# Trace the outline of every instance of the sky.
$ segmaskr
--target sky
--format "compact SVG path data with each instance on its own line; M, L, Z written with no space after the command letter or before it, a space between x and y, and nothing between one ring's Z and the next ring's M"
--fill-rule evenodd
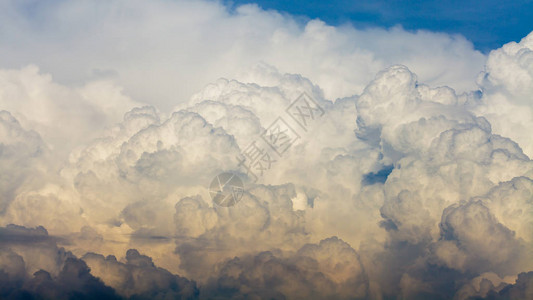
M530 10L509 4L497 10L474 2L454 10L420 2L421 14L414 18L409 7L340 3L323 10L321 4L231 3L221 1L153 0L70 1L0 0L0 299L528 299L533 299L533 96L533 27L526 18ZM427 11L440 11L439 22L429 23Z
M504 44L513 41L518 42L521 38L529 33L533 25L533 1L525 0L505 2L492 0L480 2L475 0L459 1L363 1L338 0L330 1L278 1L274 0L256 1L237 0L235 1L226 1L228 5L236 6L249 3L256 3L265 9L270 9L280 11L299 16L303 19L318 18L332 25L341 25L345 23L350 23L359 28L374 27L383 27L387 28L399 25L408 30L428 30L463 35L474 44L476 49L486 52L500 47Z

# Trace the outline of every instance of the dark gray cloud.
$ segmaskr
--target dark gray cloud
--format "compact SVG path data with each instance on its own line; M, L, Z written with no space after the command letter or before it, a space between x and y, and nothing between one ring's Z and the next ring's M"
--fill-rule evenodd
M41 270L34 273L32 278L27 281L21 286L15 289L8 294L4 296L8 299L104 299L122 299L112 288L107 286L99 279L90 274L90 270L84 261L74 258L68 258L65 262L62 270L57 277L52 277L48 272Z
M100 280L92 275L85 262L77 258L73 255L56 246L56 239L50 236L44 227L28 228L22 226L10 225L0 228L0 298L5 299L120 299L113 289L107 286ZM41 254L37 263L32 256L33 249ZM36 267L42 267L49 270L40 269L30 274Z
M105 257L102 255L91 253L86 254L82 258L91 267L92 273L102 278L107 282L120 294L131 299L193 299L197 298L199 291L194 282L182 277L175 275L164 269L155 266L150 257L140 254L136 249L131 249L126 252L125 263L120 262L113 256Z
M488 299L533 299L533 272L528 272L526 273L522 273L518 274L518 277L516 283L511 285L506 286L500 291L496 294L489 294Z
M366 299L370 296L369 291L368 280L355 250L342 240L334 237L322 241L318 244L309 244L304 246L294 254L284 255L278 251L270 251L234 258L220 264L218 273L209 279L207 283L201 290L201 296L207 298L233 299L237 298L250 299Z
M155 266L150 257L141 254L135 249L128 250L126 254L126 263L119 262L112 255L105 258L100 254L89 253L80 259L56 245L56 239L48 235L45 227L31 228L26 228L22 226L10 225L0 228L0 283L0 299L7 299L185 299L196 299L199 293L195 283L185 278L172 274L166 270ZM102 280L110 277L114 277L106 283ZM39 257L32 257L38 251Z
M40 226L35 228L25 228L27 227L11 224L4 227L0 227L0 246L4 247L13 244L24 244L47 243L54 243L56 238L49 236L47 231L44 227Z

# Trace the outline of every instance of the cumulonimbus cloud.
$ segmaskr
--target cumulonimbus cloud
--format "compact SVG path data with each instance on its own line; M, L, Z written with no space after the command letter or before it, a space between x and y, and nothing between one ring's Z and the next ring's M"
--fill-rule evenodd
M421 32L409 33L400 29L363 31L348 27L331 27L315 20L302 27L289 17L247 5L231 13L218 3L152 3L141 13L139 2L126 9L119 0L102 6L101 25L87 24L89 33L109 28L105 36L90 35L86 43L64 31L71 46L109 41L111 45L141 46L118 62L107 61L116 56L95 56L91 63L115 69L117 72L96 72L100 78L82 78L87 81L77 86L58 82L34 66L0 71L0 292L4 298L24 294L59 297L70 293L98 292L107 297L446 298L530 296L533 240L533 163L531 160L531 34L519 43L511 43L489 54L487 64L478 81L480 91L468 83L470 72L484 58L459 37ZM163 23L182 33L180 23L171 16L198 13L184 22L202 30L177 38L190 41L197 35L210 38L215 25L235 39L231 47L208 58L207 51L196 51L195 44L178 53L172 62L180 63L179 53L199 52L189 57L204 57L200 65L214 66L209 70L194 69L186 63L183 72L196 82L190 85L172 70L160 70L155 58L173 49L148 52L145 64L157 66L160 72L140 87L137 71L124 75L148 48L125 32L123 41L112 39L121 22L132 22L124 12L141 14L138 22L155 44L168 33L157 32L161 25L152 17L161 15ZM279 117L288 119L301 138L280 156L255 184L236 158ZM241 200L232 208L213 205L207 187L213 176L226 170L239 174L247 184ZM306 132L293 122L285 109L304 92L325 111ZM172 102L168 98L146 102L145 96L168 94L169 86L200 90L189 98ZM408 50L389 56L389 50L381 50L386 39L391 45L408 45ZM59 2L54 4L59 11L76 10L90 4ZM201 89L196 85L199 79L217 75L236 75L215 81ZM43 18L70 24L61 14L39 12ZM26 37L37 33L49 34L52 29L19 28ZM50 67L60 78L73 71L59 66ZM45 65L52 57L53 44L46 49L43 61L33 62ZM19 5L4 3L6 11L23 14ZM27 59L30 50L12 54L15 61ZM421 47L435 40L439 53ZM220 71L224 64L237 66L228 73ZM88 58L94 57L79 47L77 54ZM237 69L252 64L245 74L237 74ZM213 48L228 41L213 39ZM154 91L142 91L156 80ZM255 64L257 56L267 63ZM391 61L407 64L387 66ZM434 73L446 74L433 80ZM162 108L150 104L165 102ZM436 62L424 70L429 60ZM314 61L316 64L304 66L304 62Z

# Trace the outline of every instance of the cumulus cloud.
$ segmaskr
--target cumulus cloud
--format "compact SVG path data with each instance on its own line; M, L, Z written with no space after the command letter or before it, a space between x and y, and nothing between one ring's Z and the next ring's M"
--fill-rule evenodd
M348 25L337 27L330 26L319 20L312 20L303 24L291 16L273 11L266 11L253 4L230 9L218 1L117 1L108 2L62 1L49 3L6 1L1 4L0 49L8 59L2 67L18 68L29 63L37 64L47 73L52 73L60 83L77 84L92 80L112 80L125 88L129 94L139 101L167 109L184 102L207 83L222 77L239 79L244 82L259 82L269 79L248 72L249 67L261 62L276 66L283 72L302 74L321 86L327 98L332 100L360 93L378 71L392 64L401 63L410 66L427 83L440 85L448 84L462 91L475 88L475 78L483 66L485 56L472 48L472 44L463 37L422 31L410 32L398 27L387 29L358 29ZM177 82L184 83L176 89Z
M45 228L41 227L32 229L14 225L0 228L0 233L2 240L0 247L0 266L1 286L0 291L1 297L6 299L35 298L63 299L80 298L91 298L120 299L111 288L107 287L97 278L91 275L86 264L62 248L57 248L55 238L49 236Z
M62 248L57 248L58 239L49 235L44 227L30 228L12 225L0 228L0 235L2 239L0 246L0 296L4 299L18 299L22 298L37 299L163 299L170 297L177 299L194 299L199 295L195 283L180 277L154 265L150 257L142 255L135 249L131 249L126 252L125 263L118 262L114 256L109 256L105 259L102 255L88 253L80 259Z
M48 164L46 162L48 150L44 142L37 132L24 129L9 111L0 111L1 148L2 154L0 158L2 173L0 185L2 196L0 204L0 211L4 213L8 206L26 186L38 186L43 183L42 178L47 171Z
M204 280L209 277L216 264L236 255L251 254L265 250L276 249L293 250L298 248L307 241L304 223L303 213L292 209L291 198L295 196L294 186L290 185L267 187L261 186L248 190L241 200L242 204L228 209L220 207L209 207L201 197L181 199L176 205L175 223L177 233L191 240L179 241L176 250L181 259L181 267L193 278L197 280Z
M1 132L0 139L1 146L0 165L2 172L0 179L0 190L2 195L0 199L0 210L2 214L1 224L6 225L12 223L30 226L37 226L44 225L56 232L69 233L76 225L81 226L84 221L77 219L80 215L80 207L72 190L65 187L66 182L59 176L59 171L63 162L61 158L62 154L55 153L37 132L24 128L12 114L6 111L0 111L0 128Z
M197 293L292 298L301 293L341 297L377 298L398 294L408 297L469 295L467 284L460 289L449 288L457 281L475 281L479 276L490 273L499 278L508 278L529 270L530 219L528 212L533 164L515 142L492 132L491 123L470 111L473 95L458 95L448 87L433 88L418 82L416 76L405 66L394 66L379 73L361 95L332 102L325 100L320 88L301 76L277 73L264 65L256 70L259 75L267 73L275 87L224 80L208 86L168 117L149 106L135 108L126 113L122 122L102 132L102 137L71 153L68 164L59 171L54 187L40 187L19 195L7 211L5 222L13 220L34 226L48 205L31 207L30 203L54 201L66 212L58 218L70 228L41 219L57 233L69 233L60 242L80 256L87 252L113 254L106 258L100 254L86 254L83 258L97 277L123 295L193 295ZM326 110L325 117L269 171L259 183L250 185L238 205L227 209L210 204L205 186L217 172L231 170L246 178L244 170L240 170L235 157L268 126L302 92L308 93ZM157 268L153 261L198 282L198 291L188 280ZM153 259L130 250L124 262L116 260L125 251L124 247L141 249ZM150 270L138 270L135 257L141 257L142 265ZM38 218L24 219L24 209ZM473 288L480 295L493 288ZM373 174L381 174L382 180L367 180ZM61 268L57 267L49 274L60 274Z
M514 42L509 43L491 52L487 60L484 72L479 75L478 82L482 92L482 96L473 111L485 116L493 125L495 132L511 138L521 145L527 155L533 156L533 144L530 133L533 123L533 110L532 106L533 100L533 66L531 62L533 58L533 34L530 33L518 43Z
M533 162L531 158L530 36L491 52L477 88L471 83L486 59L461 37L424 32L406 32L400 28L359 30L349 26L331 27L317 20L301 25L294 18L250 5L231 11L218 2L109 2L96 4L58 1L35 13L45 25L36 27L24 5L8 1L1 4L0 24L21 24L13 31L0 28L0 35L9 39L15 32L29 39L0 43L0 48L12 57L10 69L0 70L0 194L0 267L0 291L2 297L37 296L57 298L73 296L143 298L225 298L448 299L528 297L531 283L533 230ZM283 118L300 137L283 155L273 154L273 163L256 182L236 159L254 141L269 149L260 136L278 118ZM234 207L221 207L211 202L207 187L215 174L234 172L246 182L242 198ZM323 112L304 131L286 110L303 92L313 99ZM46 44L35 66L24 67L35 43ZM67 52L49 41L53 32L72 50ZM82 27L86 33L82 40L76 33ZM53 63L60 56L64 64Z
M164 269L156 267L153 263L151 258L140 254L136 249L131 249L126 252L125 263L120 262L113 256L105 257L102 255L91 253L86 254L82 258L88 265L91 269L92 274L100 278L107 284L114 288L121 295L135 299L195 299L198 295L198 291L194 282L173 274Z
M79 87L66 87L55 82L50 74L42 73L36 65L31 65L18 69L0 70L0 107L10 112L26 130L30 129L38 133L53 151L66 157L72 149L97 137L101 130L119 121L126 110L133 108L137 104L122 93L121 88L109 81L103 80L97 80L89 82Z
M304 246L295 253L286 257L280 257L271 252L263 252L253 256L237 257L227 261L219 267L220 271L207 284L202 296L231 298L243 296L247 298L274 299L314 299L325 298L348 299L363 299L368 297L368 284L364 270L354 249L338 238L323 239L319 244L308 244Z

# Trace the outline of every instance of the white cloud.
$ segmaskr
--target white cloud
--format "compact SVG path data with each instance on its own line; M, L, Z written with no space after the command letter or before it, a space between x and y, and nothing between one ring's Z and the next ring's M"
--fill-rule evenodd
M21 124L24 128L36 131L44 138L51 150L61 155L67 156L72 149L99 136L101 130L119 121L126 110L133 108L137 104L122 94L121 89L109 81L93 81L78 87L69 87L61 85L54 81L50 74L43 74L35 65L30 65L21 69L0 70L0 107L10 112Z
M115 0L103 2L73 1L55 1L42 4L33 2L24 4L14 1L3 1L0 11L0 51L8 58L1 67L17 68L32 63L38 65L47 73L52 73L58 82L78 85L91 80L100 79L111 80L124 87L127 94L137 101L154 105L165 110L185 101L207 83L222 77L239 79L244 82L258 82L258 78L247 72L250 66L263 62L274 66L285 72L302 74L320 86L328 99L349 96L360 92L378 71L390 65L399 63L407 65L418 74L423 81L432 85L449 85L461 91L473 89L476 76L483 66L486 56L474 50L471 43L462 37L430 32L409 32L400 28L384 29L355 29L349 26L331 27L316 19L302 25L290 16L263 10L254 5L242 6L231 12L218 1L131 1Z
M531 36L490 53L478 93L472 81L486 60L464 38L435 33L328 26L317 20L301 25L290 17L248 5L231 12L219 2L165 1L53 2L37 10L9 0L0 4L0 49L11 59L0 72L0 111L1 225L45 226L49 230L9 226L0 233L18 242L0 241L0 279L28 281L31 288L46 282L61 289L65 275L76 273L83 284L111 287L122 295L206 296L218 294L272 297L304 296L379 298L393 297L456 298L521 292L531 269L533 166L530 146ZM284 109L303 92L313 97L325 112L282 157L254 185L239 167L236 157L279 116L291 121ZM211 204L206 186L221 171L238 171L248 185L240 203L228 209ZM517 285L505 289L519 275Z
M501 48L491 52L486 63L485 72L480 75L478 81L483 93L478 105L473 110L478 113L485 116L491 122L496 133L509 137L518 142L528 156L533 156L533 141L531 137L531 128L533 128L533 35L532 32L518 43L512 42L505 45Z

